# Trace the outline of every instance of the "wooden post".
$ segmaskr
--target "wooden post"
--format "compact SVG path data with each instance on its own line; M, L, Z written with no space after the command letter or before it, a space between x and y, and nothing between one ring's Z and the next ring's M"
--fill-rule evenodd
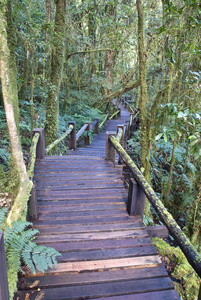
M121 128L123 132L121 139L119 142L122 146L124 139L124 124L119 124L117 127L117 135L118 133L118 129Z
M130 178L129 183L128 200L127 204L127 208L129 215L140 215L142 219L143 218L145 202L145 195L143 191L136 181L132 178Z
M99 134L99 119L95 119L97 122L94 128L94 134Z
M89 122L85 122L84 124L88 124L88 125L85 131L87 131L87 136L84 137L84 141L85 145L89 145L90 143L89 137L90 123Z
M31 196L30 197L28 206L29 216L31 220L37 220L38 218L38 207L37 198L36 187L36 183L34 180L31 192Z
M112 161L114 166L115 166L115 156L116 152L112 144L109 140L109 136L111 135L116 136L116 132L114 131L110 131L106 132L106 158L104 159L109 160L111 160Z
M9 300L8 282L7 273L6 265L6 261L4 245L3 233L1 231L0 233L0 300Z
M119 111L117 115L117 117L120 117L121 115L121 108L119 107L118 109Z
M130 137L130 121L126 121L127 129L127 134L126 132L127 136L128 140Z
M123 143L124 143L124 149L126 149L127 143L127 126L128 125L124 124L124 129L125 131Z
M69 137L69 150L75 150L76 148L76 122L72 121L68 123L68 126L73 125L73 129L70 134Z
M39 139L37 144L36 153L36 159L39 160L44 158L45 156L45 144L44 129L42 128L36 128L32 130L32 135L33 137L35 133L39 133Z

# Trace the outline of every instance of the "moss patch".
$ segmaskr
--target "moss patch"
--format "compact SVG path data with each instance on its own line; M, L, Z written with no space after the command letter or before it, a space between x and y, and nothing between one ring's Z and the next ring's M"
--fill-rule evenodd
M172 274L173 277L179 281L177 282L173 282L173 284L183 300L197 300L200 286L200 281L199 277L190 265L182 252L179 247L173 247L166 243L166 242L159 238L153 238L152 241L160 255L167 258L169 263L173 262L176 265Z

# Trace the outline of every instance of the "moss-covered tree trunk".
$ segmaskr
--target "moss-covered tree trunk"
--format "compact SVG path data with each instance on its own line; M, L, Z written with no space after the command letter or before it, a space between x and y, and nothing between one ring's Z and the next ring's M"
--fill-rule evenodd
M10 52L9 67L11 72L10 73L11 78L12 82L13 98L13 103L15 120L17 128L19 135L19 110L18 97L17 78L16 73L17 75L16 59L15 61L16 45L17 42L15 30L13 23L12 8L12 2L13 1L9 0L7 2L6 8L6 12L7 26L6 25L7 33L7 37L8 45Z
M14 104L17 99L17 91L15 87L16 81L15 77L17 76L16 72L16 68L12 67L12 55L9 49L10 43L8 43L8 37L6 29L7 22L6 21L6 0L0 2L0 73L3 96L5 110L8 129L12 154L16 170L19 176L20 181L18 194L15 200L8 218L8 223L10 223L21 218L24 219L26 218L27 210L27 201L28 201L32 185L32 183L29 179L26 171L26 167L23 159L23 155L21 150L20 141L18 133L15 119L16 113Z
M150 181L150 166L149 159L150 155L149 153L150 147L150 143L149 139L150 135L150 127L147 116L147 111L146 107L147 101L147 94L146 71L146 59L147 59L144 47L144 28L143 21L144 23L143 12L143 4L141 0L136 1L138 16L138 52L139 60L140 82L140 99L139 103L140 113L140 126L141 148L141 162L145 177L149 183ZM149 214L149 204L146 200L145 210L145 214Z
M64 64L65 52L65 31L66 33L65 26L65 0L57 0L56 5L55 26L54 35L55 33L52 52L52 59L51 70L50 83L46 111L45 131L45 135L46 145L48 145L53 142L57 138L58 126L59 104L59 93L62 77L63 68Z

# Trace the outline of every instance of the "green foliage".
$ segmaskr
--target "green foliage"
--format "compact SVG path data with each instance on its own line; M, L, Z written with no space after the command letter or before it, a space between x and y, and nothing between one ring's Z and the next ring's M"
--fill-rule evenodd
M182 252L179 247L173 247L166 243L166 242L159 238L154 238L152 240L158 252L164 257L168 259L168 263L172 262L175 266L174 271L171 275L178 280L178 282L172 281L175 286L175 287L180 295L182 300L197 300L200 286L200 281L199 277L190 265Z
M0 208L0 229L4 234L4 241L8 274L9 290L11 300L15 291L16 291L17 277L18 272L24 272L21 266L21 263L27 267L34 275L37 270L44 273L49 267L52 268L53 264L57 265L56 257L62 255L51 247L46 247L41 245L37 245L33 240L35 235L40 232L32 227L32 223L25 221L17 221L12 223L10 228L5 224L6 218L7 208Z

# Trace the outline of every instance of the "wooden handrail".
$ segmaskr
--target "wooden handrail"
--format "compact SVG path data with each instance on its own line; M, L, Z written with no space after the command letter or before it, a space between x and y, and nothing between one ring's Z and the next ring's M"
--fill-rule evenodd
M66 131L66 132L61 135L60 138L59 138L53 142L48 146L45 148L45 153L46 155L60 142L68 135L70 134L73 129L73 127L71 124Z
M132 113L134 113L134 110L131 106L126 100L122 98L123 103L124 101L124 106L126 104L128 106Z
M105 117L99 126L100 129L108 119L109 117L109 112L108 115L107 113Z
M113 135L108 136L109 143L113 146L109 146L108 149L111 149L112 153L114 152L113 148L117 151L123 161L127 166L130 170L133 176L138 183L141 188L152 205L154 207L160 218L169 230L171 234L174 238L189 262L199 276L201 277L201 257L196 251L193 246L177 224L170 213L169 213L160 200L156 195L154 191L130 157L123 148L118 141ZM109 158L111 154L107 154Z
M37 131L32 138L32 143L30 149L30 156L29 161L28 168L27 172L30 179L32 180L34 175L34 170L36 159L36 150L40 135Z
M90 131L94 128L98 121L97 120L96 118L94 121L90 126Z
M83 133L84 133L88 126L88 123L87 123L83 125L81 129L80 129L76 135L76 142L80 137Z
M118 109L115 113L110 116L112 117L109 117L109 119L110 121L113 117L114 119L114 115L115 117L120 111L120 109Z

